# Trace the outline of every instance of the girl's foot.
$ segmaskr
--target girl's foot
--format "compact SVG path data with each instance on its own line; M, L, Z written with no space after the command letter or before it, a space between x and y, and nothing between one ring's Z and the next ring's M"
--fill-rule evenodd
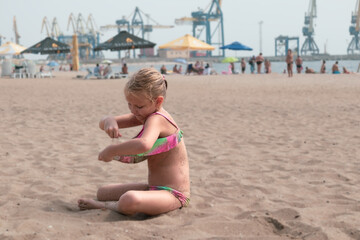
M96 200L90 199L79 199L78 202L78 206L80 209L81 210L99 209L105 209L105 204L104 202L100 202Z

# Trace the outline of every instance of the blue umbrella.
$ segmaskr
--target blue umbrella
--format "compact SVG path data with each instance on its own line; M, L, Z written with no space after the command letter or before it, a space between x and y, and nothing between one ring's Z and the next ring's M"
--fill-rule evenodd
M187 64L187 61L185 59L181 58L178 58L174 59L174 62L185 64Z
M47 65L51 67L55 67L59 65L56 61L50 61Z
M220 49L224 49L237 50L241 50L252 51L253 49L244 45L239 42L236 41L232 43L231 44L220 47Z

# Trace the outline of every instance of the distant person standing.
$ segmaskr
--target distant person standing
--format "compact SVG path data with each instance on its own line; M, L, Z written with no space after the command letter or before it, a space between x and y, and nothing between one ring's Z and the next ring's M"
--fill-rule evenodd
M293 76L293 54L291 49L288 49L287 56L286 55L286 60L287 66L288 76L291 77Z
M302 58L298 55L295 62L296 63L297 73L300 74L301 74L303 68L302 66L303 62Z
M340 73L338 65L338 61L336 61L334 65L332 67L332 73L335 74L340 74Z
M249 60L250 69L252 74L254 73L255 69L255 56L252 56Z
M243 57L241 60L240 67L241 65L241 71L244 75L246 68L246 63Z
M271 62L267 59L266 58L264 64L265 68L265 72L266 74L270 74L272 72L271 67Z
M326 62L324 59L323 62L321 66L320 73L322 73L322 74L326 73Z
M256 58L255 61L257 65L257 73L260 74L261 72L262 64L264 61L264 59L261 52Z

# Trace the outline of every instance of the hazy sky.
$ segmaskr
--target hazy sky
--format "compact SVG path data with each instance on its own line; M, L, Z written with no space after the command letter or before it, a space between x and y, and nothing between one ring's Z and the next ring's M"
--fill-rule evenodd
M174 25L173 29L154 29L149 40L157 44L156 47L175 39L188 33L192 33L192 25L175 25L175 18L191 17L191 12L208 7L212 0L102 0L62 0L58 1L48 0L0 0L1 4L0 13L0 35L7 38L2 42L14 41L14 36L12 20L16 15L18 31L21 36L20 43L27 48L46 37L46 31L41 32L42 19L46 16L50 22L56 17L62 30L65 35L72 35L72 29L67 30L68 18L72 12L76 17L80 12L85 20L92 13L98 27L109 24L115 24L115 21L123 16L128 17L134 12L136 6L162 25ZM263 20L262 35L262 49L265 56L275 56L275 38L280 35L295 36L300 37L300 48L305 39L302 35L305 13L308 9L310 0L222 0L222 7L224 19L225 45L237 40L253 48L253 52L246 52L236 53L237 56L247 56L251 54L258 54L260 49L259 22ZM322 54L326 43L327 52L331 54L346 54L347 47L352 37L349 33L351 14L355 10L356 0L317 0L317 17L315 21L315 40ZM100 42L104 42L117 33L116 29L103 32ZM233 51L226 51L226 55L234 55ZM105 51L106 56L113 56L109 51ZM204 33L201 39L205 39Z

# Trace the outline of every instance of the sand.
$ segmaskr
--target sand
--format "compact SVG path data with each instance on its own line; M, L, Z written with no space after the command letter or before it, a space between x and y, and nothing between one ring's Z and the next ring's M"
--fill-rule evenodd
M167 76L169 87L165 108L172 114L183 131L189 154L192 194L190 207L150 218L140 215L130 218L108 210L78 211L77 201L80 196L94 198L98 187L109 183L146 181L147 174L146 163L131 165L114 162L106 163L97 161L98 151L111 142L98 127L98 121L103 115L128 113L122 90L126 79L108 80L88 80L74 79L79 73L54 73L55 79L0 79L0 132L0 239L205 239L266 239L347 240L360 239L360 116L360 75L296 75L290 79L285 75L275 74L265 75L199 76ZM124 139L132 137L139 129L123 130Z

